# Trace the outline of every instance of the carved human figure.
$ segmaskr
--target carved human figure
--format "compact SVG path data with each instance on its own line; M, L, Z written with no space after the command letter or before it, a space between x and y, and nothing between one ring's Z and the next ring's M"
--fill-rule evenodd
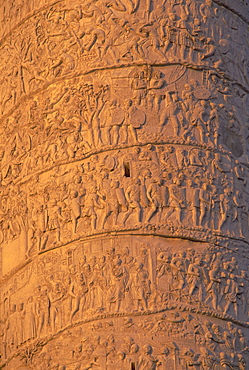
M209 191L208 185L205 182L199 192L200 206L200 225L204 226L203 225L204 223L204 219L206 220L205 224L209 227L210 219L211 201L211 195Z
M161 154L161 162L167 166L167 169L172 171L178 168L177 157L176 158L175 148L172 146L167 146Z
M103 141L101 135L101 128L100 130L101 122L100 120L101 114L106 104L106 100L108 95L109 86L101 86L99 90L100 91L94 92L93 90L93 86L90 86L91 91L90 92L93 98L93 102L90 100L87 105L90 114L89 121L89 126L91 134L91 141L93 146L96 147L102 144Z
M17 309L18 316L17 317L17 323L18 327L17 334L17 347L18 347L24 342L25 334L24 329L25 331L25 317L26 313L24 305L24 303L19 303Z
M237 278L234 274L230 274L227 283L224 293L225 295L226 304L224 308L224 313L228 312L232 304L233 306L236 319L238 316L238 310L239 306L240 294L242 293L240 290L240 284Z
M191 134L193 138L195 141L199 141L199 140L203 143L207 142L206 141L207 133L207 123L209 119L207 104L205 100L200 100L195 106L192 113L190 120L190 126L188 130L184 133L184 137L186 137Z
M100 203L100 201L99 197L97 193L97 185L89 187L84 198L84 202L83 217L87 217L90 218L91 223L91 227L94 231L95 230L97 225L97 216L96 209L103 209L104 205Z
M63 287L61 282L55 280L52 282L52 286L51 290L48 295L50 303L50 314L51 326L52 332L55 332L57 328L58 330L62 328L62 323L63 325L62 318L62 311L64 296L64 292Z
M193 262L189 264L187 272L188 276L189 291L189 295L190 297L193 293L194 295L195 290L198 290L198 298L201 303L203 300L203 278L201 268L201 259L198 257L196 257Z
M182 181L178 178L175 178L172 184L168 186L169 192L169 198L170 214L169 212L168 217L174 212L176 212L177 222L181 222L182 209L185 207L185 202L184 197L183 190L181 186Z
M210 296L211 296L213 309L216 310L217 310L218 306L218 302L220 289L220 282L221 284L220 276L220 272L219 263L214 263L212 267L209 272L209 276L210 282L206 289ZM206 302L209 298L209 295L206 300Z
M155 70L152 72L152 76L149 82L148 91L148 95L147 99L149 100L149 107L153 108L157 113L159 112L162 99L164 96L164 91L162 90L166 83L164 79L163 78L162 72Z
M110 145L117 146L117 145L119 141L120 133L120 127L124 121L125 117L125 114L123 110L118 107L118 103L117 100L112 100L114 101L111 101L108 107L106 114L104 126L105 138L105 142Z
M239 370L246 370L246 361L244 357L243 358L243 354L238 354L238 360Z
M84 316L83 315L83 311L85 307L86 297L86 293L88 292L88 288L86 282L86 281L82 272L78 272L72 277L72 281L69 288L68 294L71 296L72 300L72 306L70 316L70 320L72 324L72 322L74 317L79 310L80 312L80 317Z
M140 356L138 360L138 369L141 370L155 370L157 369L159 364L160 364L157 358L155 358L152 354L153 350L151 346L152 345L146 344L143 347L143 352Z
M173 60L176 54L177 38L177 17L175 13L173 12L169 12L167 18L163 18L160 20L160 24L159 33L164 44L163 47L163 52L169 61Z
M233 210L234 214L232 220L233 222L236 221L238 230L238 232L236 232L236 234L242 237L243 236L242 221L242 213L245 207L244 205L245 203L242 197L242 196L241 192L237 190L234 195L233 198Z
M104 229L106 223L110 217L112 218L114 226L115 225L117 225L118 221L118 217L120 212L120 208L122 207L118 198L118 196L119 182L114 180L112 182L107 176L106 180L109 185L105 190L104 188L103 196L105 199L105 204L104 208L105 208L104 216L102 222L102 228Z
M230 230L230 227L233 216L233 203L232 192L229 188L225 188L227 189L224 189L224 193L222 193L220 197L221 199L220 203L221 211L221 216L219 226L220 231L225 223L226 223L227 229Z
M176 276L173 273L171 263L171 257L166 254L167 253L161 252L157 257L157 270L156 270L158 289L164 291L165 295L168 299L171 299L172 297L171 293L173 284L173 278Z
M242 316L247 317L247 311L249 296L249 287L248 283L249 281L249 277L247 271L243 270L241 270L240 284L243 288L243 293L241 297L241 312Z
M181 125L182 127L183 117L182 106L179 101L177 95L175 91L171 92L170 91L167 95L165 108L163 110L161 114L160 121L161 132L166 123L171 125L173 130L174 136L179 136Z
M147 197L150 203L150 207L151 207L149 214L147 216L147 222L148 222L161 210L162 206L161 184L161 180L159 179L153 179L151 183L149 185L147 191Z
M214 148L218 148L218 144L219 130L218 124L219 116L217 104L213 102L210 102L210 107L209 118L207 122L207 126L209 130L209 139L212 144L213 144Z
M106 306L106 300L107 286L109 281L110 283L110 274L108 270L110 266L107 262L106 260L106 256L101 256L98 260L97 264L95 266L92 277L92 281L95 287L95 292L94 290L95 298L95 304L98 311L99 311L103 310Z
M131 99L125 101L125 119L122 126L123 142L124 144L128 144L131 140L132 144L136 144L138 143L138 139L137 132L132 123L133 123L132 119L133 119L132 115L136 110Z
M184 361L186 365L186 369L198 369L201 364L198 359L198 355L196 355L194 351L190 349L185 349L183 352L184 357Z
M131 214L132 214L134 210L136 213L137 222L140 223L141 221L142 212L142 208L140 203L141 197L141 191L140 186L141 188L141 182L139 178L135 179L133 184L128 187L125 193L128 204L128 209L125 215L124 216L123 223L125 224L126 221Z
M61 234L61 228L60 230L61 225L60 222L63 221L61 214L61 209L58 205L55 199L51 200L49 205L48 206L48 224L49 230L54 230L55 232L56 239L56 243L58 243L60 242Z
M128 288L131 292L133 300L133 302L135 306L135 310L140 310L138 309L144 310L148 308L148 299L151 293L150 283L151 285L151 283L149 279L148 271L143 268L144 267L142 263L137 262L136 264L135 262L135 268L130 274L130 278L128 284Z
M180 171L185 169L189 164L189 158L188 152L179 148L176 149L177 164L178 168Z
M165 56L162 50L161 51L160 37L159 37L157 29L154 24L146 23L145 24L140 27L139 26L138 33L140 34L144 37L148 37L150 42L149 45L150 45L152 50L162 58L162 60L165 60Z
M147 82L144 75L144 71L140 71L142 72L138 72L135 74L131 84L131 88L133 91L133 98L137 104L137 105L141 105L145 99L147 86Z
M200 358L199 358L203 368L203 370L208 370L212 369L215 363L215 358L212 354L212 352L208 350L208 349L204 347L200 347Z
M192 216L192 222L194 226L199 226L200 205L200 200L199 193L200 189L196 187L192 179L189 179L185 182L187 182L186 191L186 201L190 209Z
M37 329L35 308L35 304L33 296L30 296L27 301L27 303L25 306L26 315L25 316L25 340L33 339L36 338L37 334Z
M38 208L33 210L33 220L35 223L35 230L37 241L37 250L40 251L45 249L48 237L45 233L46 230L48 225L48 212L45 205L40 205L37 207Z
M179 40L178 40L180 48L179 52L181 60L185 61L187 58L187 53L191 54L191 48L193 48L193 36L192 36L190 27L188 23L188 15L183 13L181 16L180 20L177 22L177 26L179 31ZM190 61L192 61L192 59L190 56Z
M88 40L87 44L84 45L84 49L83 51L89 52L92 50L96 52L96 57L100 59L102 56L104 52L104 45L106 40L106 36L105 32L102 28L96 27L88 27L83 37L91 35L89 36L92 37Z
M73 233L75 234L77 229L77 224L79 219L81 215L81 206L80 199L79 195L77 191L72 191L72 193L70 199L71 204L72 224Z
M218 224L219 224L220 212L220 194L218 193L217 186L213 185L212 187L211 204L211 219L210 226L213 230L217 230L219 229Z
M9 316L6 323L5 332L5 336L4 341L6 344L6 353L7 355L8 351L11 353L16 350L16 349L18 345L18 332L17 334L18 327L18 323L17 321L18 317L17 308L15 304L12 304L10 308L9 315Z
M181 253L177 253L172 256L172 257L170 265L171 265L173 278L173 282L171 290L171 297L175 297L179 300L181 300L182 299L183 291L186 285L186 266L184 262L184 257Z
M122 264L122 260L118 258L113 261L113 263L111 267L111 275L110 277L109 288L107 292L107 301L109 304L108 312L113 312L112 307L113 303L115 305L114 310L114 312L118 312L120 310L121 302L124 300L125 296L127 272L125 267Z
M182 92L182 96L183 104L185 112L186 120L189 121L191 114L192 111L196 102L196 97L195 99L194 93L193 86L189 84L185 84L184 86L184 90Z
M47 330L49 325L49 315L50 303L48 295L48 287L44 285L45 286L41 286L39 293L36 300L36 305L37 325L37 335L39 338L43 334L47 334Z

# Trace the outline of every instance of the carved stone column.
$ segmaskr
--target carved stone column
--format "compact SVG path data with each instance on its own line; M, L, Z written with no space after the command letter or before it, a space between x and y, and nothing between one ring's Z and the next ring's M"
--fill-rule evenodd
M249 7L246 0L99 0L92 1L72 0L2 0L0 7L0 175L1 327L1 369L118 370L184 370L248 369L249 309L249 228L248 124L249 112L248 35Z

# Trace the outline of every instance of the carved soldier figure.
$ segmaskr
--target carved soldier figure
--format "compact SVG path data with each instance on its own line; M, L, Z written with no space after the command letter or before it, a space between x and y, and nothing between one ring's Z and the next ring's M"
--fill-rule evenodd
M159 179L154 179L148 187L147 192L147 197L150 203L151 209L147 217L147 222L149 222L154 215L159 211L160 212L162 207L162 203L161 186L161 180Z
M162 99L164 95L164 93L162 89L165 85L165 81L162 77L162 73L159 71L155 70L152 72L152 76L149 83L148 90L148 99L150 103L149 106L157 112L159 112Z
M130 280L128 283L128 289L130 289L132 294L133 300L135 303L135 310L140 310L138 309L144 310L148 308L148 299L151 293L150 282L148 272L142 267L144 267L142 263L137 262L135 265L135 269L134 270L130 275Z
M123 110L121 110L118 106L118 102L114 99L109 105L108 110L106 113L104 128L105 126L105 140L107 144L115 146L118 144L119 140L119 135L120 127L122 124L125 118L125 114Z
M241 192L237 190L233 198L234 210L234 215L232 221L237 221L238 233L235 234L238 234L239 236L243 236L242 221L242 212L245 207L244 205L245 203L242 198Z
M167 292L169 292L172 284L172 274L170 260L170 256L168 256L165 252L161 252L157 257L157 276L158 282L161 277L165 277L165 279L163 279L164 286L164 290Z
M61 234L60 226L61 227L60 221L62 220L61 213L61 209L58 205L55 199L53 201L52 199L48 207L48 224L49 230L55 230L56 239L56 243L60 242Z
M170 265L171 265L173 277L172 291L177 293L176 294L176 298L180 300L182 296L183 292L184 287L185 289L186 283L186 267L184 263L184 261L181 255L179 254L175 254L172 258Z
M38 208L33 210L35 227L36 232L37 244L38 251L44 250L46 246L46 243L48 238L45 234L48 224L48 212L45 205L39 205Z
M178 178L173 180L173 184L169 185L169 204L171 209L169 215L168 213L168 217L174 212L176 212L177 220L179 222L181 222L182 209L186 206L185 205L183 190L181 186L182 181Z
M186 200L188 205L189 205L192 215L192 221L194 226L199 226L200 206L200 199L199 195L200 189L196 187L194 187L194 184L191 178L187 181L186 196Z
M133 211L135 210L138 223L142 222L141 221L142 212L142 208L140 204L141 191L140 187L141 183L140 179L134 179L134 184L129 186L126 191L125 195L128 203L128 210L125 215L123 221L124 224Z
M89 217L91 221L91 226L93 230L95 230L97 225L97 216L96 209L102 209L104 208L103 204L100 203L99 195L97 193L97 187L95 186L91 186L87 191L84 200L83 218L84 217Z
M173 60L176 54L177 33L176 21L177 19L176 14L173 12L169 12L167 18L163 18L160 22L160 27L159 31L162 39L164 42L164 46L163 51L166 56L167 60Z
M153 349L152 348L149 344L147 344L143 346L143 353L139 358L138 362L139 370L155 370L158 368L159 362L152 354Z
M235 316L238 317L238 308L241 291L240 290L240 284L237 280L237 278L234 274L230 274L229 278L227 281L227 285L225 291L224 291L226 303L224 310L224 313L227 313L231 305L233 305Z
M209 227L210 219L211 201L211 195L209 191L208 185L205 183L204 182L202 189L201 188L199 192L200 202L200 225L203 225L204 219L205 217L207 226Z
M176 92L169 92L167 96L167 102L165 107L162 113L160 120L161 132L164 126L164 125L169 123L172 125L174 136L179 136L180 132L181 124L183 121L182 105L180 103L177 97L177 96Z
M103 197L105 198L105 211L104 216L102 222L102 228L104 229L106 223L108 219L112 216L114 224L117 225L118 217L120 212L120 208L123 206L119 203L118 195L119 183L118 181L110 181L107 176L107 180L105 180L110 185L105 189Z
M81 215L81 209L80 198L77 191L73 191L71 195L71 203L72 219L73 233L76 233L77 225L77 223Z
M201 259L198 257L196 257L194 261L194 262L189 265L187 273L188 275L188 284L190 285L189 290L189 296L191 296L197 288L198 290L198 297L200 302L204 301L203 300L203 278L200 265L201 263Z
M187 56L185 52L190 52L190 49L193 48L193 37L191 33L191 30L188 23L188 15L183 13L180 19L177 24L179 32L179 36L178 40L180 47L179 55L181 59L181 60L185 61Z
M138 139L136 130L132 123L134 123L132 121L133 117L132 116L136 109L133 105L133 104L132 100L126 100L125 105L125 118L122 126L123 132L123 140L124 144L128 144L130 140L133 144L137 144L138 143Z
M172 171L177 169L178 167L177 159L174 147L172 146L167 146L164 150L161 155L161 162L167 166L168 167L167 169Z
M226 222L227 229L230 230L231 223L233 215L233 204L232 193L230 189L229 188L225 188L223 194L221 194L221 204L220 202L221 208L221 217L219 227L220 231L225 222Z
M142 71L139 73L137 72L134 76L133 80L132 81L131 87L134 92L133 98L137 104L137 105L141 105L144 99L145 99L147 86L147 82L144 75L144 71Z
M221 279L220 281L220 273L219 264L215 262L209 272L209 276L210 282L206 290L208 292L212 299L212 305L215 310L217 310L218 306L219 295ZM209 298L209 295L206 300L206 302Z
M207 127L208 118L209 118L205 100L200 100L196 105L193 110L191 117L190 123L191 125L187 133L184 133L185 137L191 133L192 131L192 134L195 140L198 141L200 140L202 143L206 143Z

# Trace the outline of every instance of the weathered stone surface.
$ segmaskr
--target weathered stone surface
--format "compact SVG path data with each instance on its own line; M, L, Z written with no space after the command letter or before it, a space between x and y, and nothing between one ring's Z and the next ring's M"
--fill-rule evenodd
M249 238L248 105L248 34L249 8L247 1L231 0L99 0L88 2L78 0L30 1L4 0L0 6L0 188L1 314L0 368L45 370L126 369L132 370L183 369L217 370L224 369L245 370L249 368L248 348L249 330L249 265L248 242Z

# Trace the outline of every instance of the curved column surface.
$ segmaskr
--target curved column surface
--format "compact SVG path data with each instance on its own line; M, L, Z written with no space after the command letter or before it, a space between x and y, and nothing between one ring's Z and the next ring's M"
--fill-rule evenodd
M1 287L0 292L1 356L0 369L55 369L64 370L105 369L154 370L158 369L245 370L249 367L248 340L249 263L248 244L249 235L248 122L248 41L248 1L210 0L100 0L85 2L79 0L39 1L5 1L0 6L0 77L1 81L0 98L0 247Z

